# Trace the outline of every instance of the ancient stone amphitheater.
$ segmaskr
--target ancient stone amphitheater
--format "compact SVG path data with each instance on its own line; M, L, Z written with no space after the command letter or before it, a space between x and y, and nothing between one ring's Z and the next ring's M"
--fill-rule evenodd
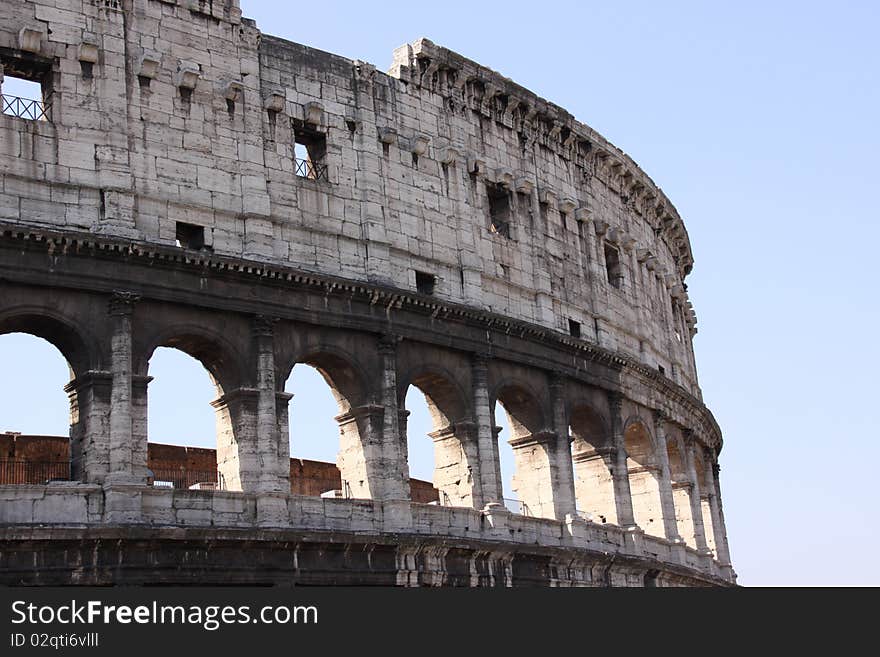
M13 78L40 83L41 98L3 94L0 138L0 333L25 332L52 342L70 363L71 436L58 447L64 473L48 476L23 437L7 437L0 459L44 474L0 484L0 583L181 583L622 586L732 585L736 578L730 563L718 478L719 427L701 400L692 348L696 322L684 281L694 263L687 233L674 206L632 159L562 109L495 72L423 39L396 49L389 72L267 35L242 16L237 0L1 0L0 54L5 90ZM146 425L151 354L160 346L175 347L202 361L216 383L217 442L210 485L168 482L154 471L161 446L148 446ZM297 362L317 367L337 397L340 453L333 471L291 467L287 413L297 405L282 385ZM433 484L409 483L404 396L411 385L425 393L432 414L435 470ZM520 505L509 510L502 500L496 403L509 415ZM308 478L327 476L332 496Z

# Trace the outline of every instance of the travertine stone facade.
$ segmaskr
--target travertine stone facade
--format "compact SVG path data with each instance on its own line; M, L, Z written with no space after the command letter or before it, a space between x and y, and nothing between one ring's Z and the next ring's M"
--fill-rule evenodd
M707 581L733 581L716 474L721 431L701 401L691 343L696 321L684 283L693 261L687 233L673 205L631 159L570 114L494 72L423 39L395 50L390 72L265 35L242 16L236 0L3 0L0 4L0 63L4 76L40 81L43 102L15 101L0 118L0 332L28 331L55 343L70 362L72 466L77 483L52 489L48 506L33 500L51 492L3 489L3 521L20 524L75 517L84 524L153 523L335 529L340 507L350 531L364 512L365 530L432 533L438 512L444 528L481 527L480 540L504 540L525 529L503 512L495 411L500 403L511 420L518 494L542 544L591 550L612 534L613 551L643 564L646 584L672 563ZM217 461L229 491L198 512L183 495L146 487L149 359L157 346L177 347L201 360L217 382ZM306 502L290 493L288 414L296 418L296 403L280 389L296 362L319 368L339 399L340 472L347 496L373 502ZM435 484L447 509L426 510L409 502L405 396L410 384L425 392L434 417Z

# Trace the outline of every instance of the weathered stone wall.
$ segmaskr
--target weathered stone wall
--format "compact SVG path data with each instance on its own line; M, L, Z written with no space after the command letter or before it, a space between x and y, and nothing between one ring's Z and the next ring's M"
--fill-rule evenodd
M688 306L684 281L692 261L686 233L672 205L627 156L561 109L494 72L423 40L396 50L390 76L373 67L261 34L254 24L241 18L236 2L198 4L160 0L90 1L32 0L0 4L0 42L7 71L41 70L51 95L50 120L23 125L0 116L4 162L0 203L0 219L90 230L173 246L178 220L205 227L204 244L213 251L415 290L417 270L437 278L433 295L569 333L569 319L579 323L581 338L631 355L699 395L691 347L694 317ZM326 138L327 181L296 176L293 144L297 128ZM487 185L500 189L510 205L509 238L491 229ZM616 287L606 271L606 245L620 254Z
M105 528L164 525L300 532L367 532L366 550L390 533L419 535L413 554L396 547L399 570L451 584L435 572L480 562L474 550L526 555L533 565L532 545L544 546L591 569L606 568L606 581L632 585L631 574L616 574L605 556L636 564L636 580L733 582L718 476L721 431L700 398L691 344L696 324L683 281L693 265L687 234L673 206L632 160L565 111L469 60L422 40L395 50L391 73L264 35L238 12L237 3L164 0L0 1L0 60L7 75L40 80L44 104L26 105L41 115L0 117L0 334L22 330L54 343L70 364L70 484L0 487L0 521L16 525L87 525L83 546ZM178 348L201 361L217 385L217 466L227 491L170 491L149 485L147 426L151 355L159 346ZM299 362L318 368L339 403L339 484L353 500L322 500L291 493L291 475L311 470L323 486L331 470L292 462L288 422L296 422L297 403L282 385ZM410 385L424 392L432 414L438 504L422 505L424 489L409 482L405 398ZM519 514L503 507L498 439L514 446ZM501 557L498 583L515 583L516 557ZM513 435L500 437L494 415L507 414ZM450 557L443 547L451 537L471 545ZM595 580L581 572L559 580L579 585Z

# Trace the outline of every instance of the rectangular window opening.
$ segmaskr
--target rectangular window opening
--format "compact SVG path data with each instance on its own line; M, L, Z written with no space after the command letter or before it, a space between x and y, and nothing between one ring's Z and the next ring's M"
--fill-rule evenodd
M417 291L421 294L426 295L431 295L434 293L436 284L436 276L430 273L417 271L415 273Z
M581 338L581 327L580 322L569 318L568 323L570 336L576 338Z
M196 250L200 250L205 248L205 238L204 227L177 221L176 226L176 243L178 247Z
M50 95L41 74L22 72L17 75L11 74L7 70L0 86L1 108L2 114L33 121L48 121L49 104L48 99Z
M510 238L510 223L511 217L510 196L507 190L501 185L490 183L486 185L489 209L490 227L490 231L506 238Z
M325 135L313 129L303 126L294 128L294 149L295 173L299 177L315 180L328 180L327 167L325 161L327 146Z
M606 271L608 282L614 287L620 289L622 282L622 270L619 252L617 248L606 242L604 248Z

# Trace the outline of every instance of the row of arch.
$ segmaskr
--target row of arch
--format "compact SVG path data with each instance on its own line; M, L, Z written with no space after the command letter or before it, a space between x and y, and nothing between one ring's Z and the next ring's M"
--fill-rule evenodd
M514 486L525 513L562 520L568 515L582 515L594 521L641 528L645 532L708 551L727 561L714 455L671 423L615 395L521 365L414 342L362 333L161 305L124 294L114 296L105 320L87 324L77 319L76 312L95 318L95 306L66 314L57 307L19 307L0 312L0 333L23 332L44 338L59 349L70 365L71 453L74 477L84 481L146 483L147 419L150 358L158 347L177 348L203 363L216 388L217 462L229 489L248 491L289 491L289 396L282 388L295 364L313 366L326 381L338 405L339 449L337 465L352 497L403 499L408 498L407 420L406 397L411 385L424 394L431 419L434 450L434 484L444 505L481 507L503 501L495 407L500 404L507 415L515 464Z

